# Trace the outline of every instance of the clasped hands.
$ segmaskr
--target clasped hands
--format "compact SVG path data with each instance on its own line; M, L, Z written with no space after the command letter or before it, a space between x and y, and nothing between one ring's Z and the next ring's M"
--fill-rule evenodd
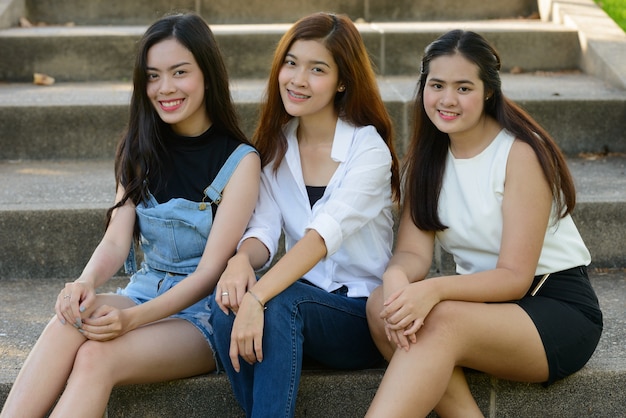
M384 322L384 327L388 340L393 343L399 348L408 351L411 344L416 343L418 332L424 324L427 316L432 309L439 301L429 287L427 281L421 281L410 283L406 280L385 281L384 288L384 296L383 308L379 316Z
M101 305L93 308L96 301L96 293L93 285L88 282L76 281L74 282L66 283L64 289L59 293L55 306L55 310L57 317L62 324L71 324L87 339L98 341L104 341L111 340L127 332L127 321L124 311L107 305Z

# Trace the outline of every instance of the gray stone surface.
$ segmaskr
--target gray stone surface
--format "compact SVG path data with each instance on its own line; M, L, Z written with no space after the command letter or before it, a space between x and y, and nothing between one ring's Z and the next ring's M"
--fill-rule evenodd
M380 88L397 130L397 149L403 155L409 138L411 107L420 56L425 45L445 30L460 27L484 33L503 54L503 90L551 132L566 154L577 184L579 201L573 216L593 256L591 275L605 314L605 331L590 363L578 373L548 388L493 379L481 373L469 373L470 385L486 417L626 417L626 320L626 172L626 34L590 0L444 0L437 2L416 2L412 0L271 0L136 0L89 1L79 0L0 0L0 305L0 403L5 397L23 361L52 312L52 301L63 283L76 277L103 233L103 215L113 196L112 162L114 146L126 122L134 44L149 22L171 8L195 9L208 19L222 47L233 81L233 93L244 129L250 135L256 122L258 105L275 42L295 19L319 9L348 13L358 24L379 75ZM116 387L109 403L108 417L242 417L223 375L209 375L159 384ZM363 417L385 369L341 372L308 368L303 374L297 417ZM52 87L30 85L34 71L48 73L58 80ZM48 26L28 29L15 28L21 16ZM109 291L124 285L126 279L118 276L105 286ZM441 268L449 269L452 261L444 253Z
M585 417L626 417L626 394L623 389L626 382L626 349L623 343L626 339L626 269L592 269L590 274L603 310L605 326L601 340L590 362L578 373L546 389L539 385L519 383L493 379L481 373L469 372L468 376L472 390L485 416L525 418L544 417L572 418ZM109 405L109 417L242 417L241 413L234 400L227 380L224 375L211 374L188 379L150 385L136 385L119 387L114 390ZM30 349L41 331L53 314L53 302L66 279L12 279L2 277L0 281L0 403L4 402L9 389ZM297 407L297 416L326 418L330 417L355 418L363 416L384 373L384 368L352 372L326 370L313 367L304 371ZM104 289L109 291L126 284L126 278L119 277L111 280Z

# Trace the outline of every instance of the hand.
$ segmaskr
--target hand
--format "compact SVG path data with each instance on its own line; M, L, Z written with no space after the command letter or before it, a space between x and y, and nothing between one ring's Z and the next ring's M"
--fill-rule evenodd
M383 279L383 301L387 301L390 297L392 295L409 285L409 281L405 274L398 270L390 269L385 272ZM400 348L408 351L410 342L415 342L415 335L410 336L411 338L404 334L405 329L393 329L385 318L383 318L381 314L384 324L384 329L388 340Z
M396 337L400 331L403 336L412 342L416 342L416 334L423 325L426 318L432 309L440 300L430 280L425 280L413 283L395 292L389 297L385 299L384 308L379 316L385 320L386 326L390 332L395 331ZM401 346L408 350L408 346Z
M107 305L102 305L95 310L88 318L83 319L82 327L79 330L87 339L98 341L107 341L118 337L129 331L128 324L127 312Z
M69 283L66 283L64 288L59 294L55 306L56 315L63 325L67 323L73 324L76 328L80 328L82 324L82 313L86 311L93 303L96 297L94 286L90 282L77 281Z
M251 295L247 294L243 300L233 325L231 336L230 350L229 355L233 366L236 372L240 371L239 355L248 363L252 364L263 361L263 352L262 348L264 321L264 308Z
M222 274L216 286L215 293L215 298L216 302L222 311L228 315L229 309L237 313L247 290L256 284L256 275L247 257L243 255L237 254L229 259L226 269Z

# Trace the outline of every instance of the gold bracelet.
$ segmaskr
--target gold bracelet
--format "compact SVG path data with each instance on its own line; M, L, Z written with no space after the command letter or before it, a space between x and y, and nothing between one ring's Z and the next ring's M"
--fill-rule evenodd
M265 310L268 308L265 305L252 291L248 290L248 293L259 303L263 310Z

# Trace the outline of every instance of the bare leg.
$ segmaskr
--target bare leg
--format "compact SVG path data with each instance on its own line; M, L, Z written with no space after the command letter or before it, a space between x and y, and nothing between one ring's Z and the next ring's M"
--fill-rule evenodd
M56 316L50 321L29 354L13 385L2 410L0 417L26 417L30 418L44 416L52 406L57 399L64 387L72 369L76 353L86 340L71 324L62 325ZM96 304L98 306L105 302L113 306L122 307L134 306L133 302L127 298L115 295L99 295Z
M542 342L532 321L520 307L514 304L488 304L452 301L440 302L431 312L417 335L417 342L411 345L410 351L399 350L395 352L368 413L367 417L414 417L425 416L437 406L445 410L467 407L458 404L468 397L459 390L457 377L451 381L456 366L470 367L502 378L532 382L545 381L548 376L548 366ZM476 408L473 398L471 404L466 405L470 411ZM452 406L447 402L454 398L456 405Z
M438 404L434 409L440 417L446 417L481 418L484 416L475 401L467 383L463 369L459 367L455 367L445 392Z
M383 296L382 287L378 287L369 296L366 307L367 318L370 331L372 338L378 349L386 360L390 361L397 346L388 340L384 328L384 322L380 317L380 313L383 308Z
M192 376L209 372L215 369L213 354L202 333L193 324L181 319L166 319L139 328L113 340L105 342L88 341L79 349L65 390L50 417L89 416L99 417L104 413L112 388L119 384L146 383L163 381Z

